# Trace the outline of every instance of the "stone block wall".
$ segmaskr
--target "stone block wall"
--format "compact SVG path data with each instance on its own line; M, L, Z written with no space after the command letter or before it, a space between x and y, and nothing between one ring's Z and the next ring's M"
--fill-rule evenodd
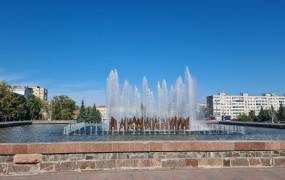
M197 168L215 168L252 167L285 167L285 142L281 141L256 142L250 141L245 141L241 142L233 141L218 142L212 141L165 141L143 142L116 142L94 143L57 143L53 144L49 143L43 144L0 144L0 175L38 174L44 173L72 171L109 170L160 169Z

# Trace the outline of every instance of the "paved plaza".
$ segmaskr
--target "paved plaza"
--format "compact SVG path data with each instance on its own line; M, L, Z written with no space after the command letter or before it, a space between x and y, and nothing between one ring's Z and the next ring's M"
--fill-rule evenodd
M30 176L12 176L0 177L1 180L98 180L149 180L176 180L174 179L183 180L246 180L280 180L285 179L285 168L231 168L229 169L183 169L179 170L143 171L110 171L108 172L104 171L77 173L65 173L49 174Z

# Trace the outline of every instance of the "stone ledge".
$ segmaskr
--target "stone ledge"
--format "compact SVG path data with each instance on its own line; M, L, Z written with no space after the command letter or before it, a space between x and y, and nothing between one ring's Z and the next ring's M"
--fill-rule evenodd
M37 164L41 162L42 160L42 155L40 154L16 154L14 157L13 163L16 164Z
M197 152L209 152L232 151L253 151L276 150L285 150L285 141L149 141L145 142L141 141L114 141L110 142L74 142L52 143L41 143L37 144L33 143L21 144L0 144L0 155L25 154L53 154L76 153L87 153L130 152Z

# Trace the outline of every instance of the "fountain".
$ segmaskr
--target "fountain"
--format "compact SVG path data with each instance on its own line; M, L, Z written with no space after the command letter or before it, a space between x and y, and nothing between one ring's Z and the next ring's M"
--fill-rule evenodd
M156 91L154 91L150 88L147 77L143 77L141 90L136 86L132 86L126 79L124 82L122 88L120 87L118 71L115 69L111 71L107 79L106 96L106 103L108 110L107 114L108 118L103 124L92 124L84 123L69 125L64 129L64 134L77 134L88 133L89 128L89 134L103 134L114 135L118 134L122 135L129 134L144 134L142 135L151 134L210 134L214 133L217 134L226 133L226 134L238 132L239 131L234 131L230 128L222 128L217 125L209 125L202 121L196 119L195 86L188 67L186 67L184 79L180 75L176 80L175 85L168 85L166 80L158 81L156 87ZM96 132L93 131L94 127L92 126L96 126Z
M107 123L109 131L124 131L124 133L133 132L156 132L183 131L208 130L206 126L198 121L195 120L196 114L195 109L195 102L194 83L188 67L186 67L185 78L179 76L176 81L175 86L170 85L170 91L165 79L160 82L157 82L157 88L155 92L150 89L147 78L143 76L141 93L136 86L130 85L128 81L125 81L122 89L120 92L119 77L117 70L111 70L107 82L106 100L107 104L109 121Z

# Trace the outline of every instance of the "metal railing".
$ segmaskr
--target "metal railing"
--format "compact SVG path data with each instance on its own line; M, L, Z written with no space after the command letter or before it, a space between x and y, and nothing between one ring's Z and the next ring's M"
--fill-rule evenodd
M136 135L140 134L144 135L165 134L189 134L187 135L194 134L244 134L245 132L244 127L234 125L232 126L227 125L209 124L206 130L202 129L190 130L183 129L185 130L157 129L133 130L125 131L121 129L119 130L115 130L109 131L109 129L102 124L100 123L96 123L80 122L82 123L70 124L64 127L64 132L62 132L66 135L120 135L125 135L123 134Z
M104 131L101 123L96 123L80 122L81 123L70 124L64 127L64 129L63 134L68 135L74 134L74 135L91 134L98 134L100 132Z

